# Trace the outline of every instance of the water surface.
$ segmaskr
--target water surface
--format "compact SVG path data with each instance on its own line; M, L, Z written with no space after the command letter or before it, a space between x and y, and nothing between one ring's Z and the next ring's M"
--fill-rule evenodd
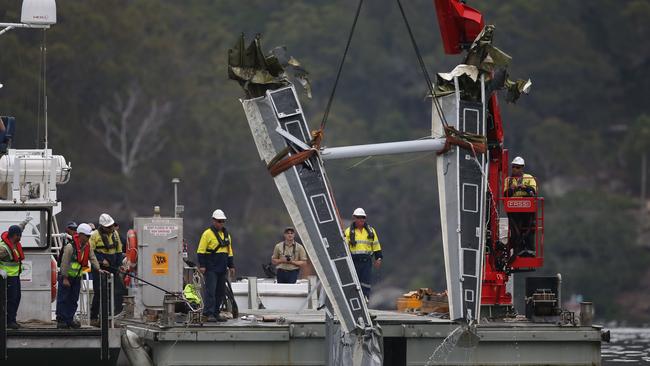
M624 364L631 365L650 365L650 328L613 328L611 331L611 342L607 343L603 342L601 347L602 357L602 364L608 366L619 366Z

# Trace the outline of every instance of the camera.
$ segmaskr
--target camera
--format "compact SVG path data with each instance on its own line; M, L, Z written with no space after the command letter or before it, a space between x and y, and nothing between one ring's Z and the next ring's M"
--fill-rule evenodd
M285 257L287 261L291 261L292 258L291 255L285 255Z

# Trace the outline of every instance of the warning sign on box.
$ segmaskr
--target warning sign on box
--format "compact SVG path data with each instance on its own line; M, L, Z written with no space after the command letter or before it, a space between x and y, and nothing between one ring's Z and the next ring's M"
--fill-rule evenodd
M156 236L167 236L171 234L173 232L178 231L179 227L175 225L154 225L148 224L150 225L144 225L143 230L148 231L151 235Z
M168 254L163 252L158 253L154 253L152 256L152 275L167 275L168 273L169 265Z

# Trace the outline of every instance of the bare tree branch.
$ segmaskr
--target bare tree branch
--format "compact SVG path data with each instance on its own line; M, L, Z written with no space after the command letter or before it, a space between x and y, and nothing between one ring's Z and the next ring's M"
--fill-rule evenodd
M137 83L128 88L124 96L118 93L113 94L112 103L102 106L99 112L97 120L87 125L90 132L97 138L112 157L119 161L122 174L126 177L130 177L136 166L150 159L160 152L169 139L162 137L162 128L167 121L168 116L171 111L171 103L165 102L160 105L156 99L150 101L149 107L146 111L141 89Z

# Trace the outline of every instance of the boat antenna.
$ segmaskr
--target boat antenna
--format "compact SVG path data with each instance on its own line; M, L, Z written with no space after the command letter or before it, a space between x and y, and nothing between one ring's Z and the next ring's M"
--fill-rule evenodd
M47 44L46 35L46 29L43 29L43 41L41 49L42 54L43 70L42 79L43 77L43 92L44 114L44 125L45 129L44 134L44 147L46 151L48 148L48 110L47 87L47 49L46 42Z
M44 76L45 55L45 50L46 34L44 29L43 32L43 37L41 43L40 51L39 68L38 88L37 95L37 118L36 123L37 131L35 145L40 148L41 145L41 136L40 138L42 117L41 113L46 93L44 90L45 77Z
M13 29L22 28L32 28L43 29L43 41L41 49L43 92L45 130L45 140L44 138L45 149L48 149L48 116L46 78L46 54L47 54L45 30L57 22L56 11L56 0L23 0L21 11L21 23L10 23L0 22L0 35L1 35ZM39 90L37 118L37 147L40 136L40 99L41 95ZM40 89L41 84L39 79L39 89Z

